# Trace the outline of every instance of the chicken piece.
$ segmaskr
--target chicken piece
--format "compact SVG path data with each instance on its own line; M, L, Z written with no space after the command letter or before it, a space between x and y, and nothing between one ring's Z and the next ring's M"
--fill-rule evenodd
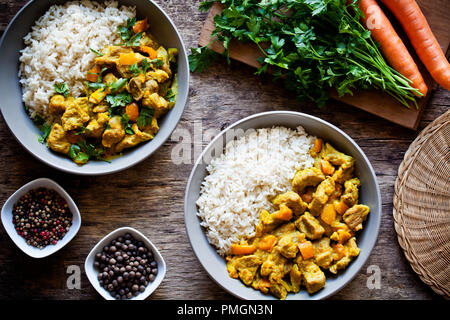
M92 115L92 103L89 102L87 97L80 97L75 99L75 103L86 113L90 116Z
M290 275L290 280L291 284L292 292L297 293L300 291L300 287L302 282L302 274L297 264L294 264L291 270Z
M310 294L314 293L318 291L324 287L326 282L326 278L325 275L318 265L314 263L311 259L303 260L298 263L299 269L303 276L303 282L305 285L307 290Z
M62 113L64 112L66 108L66 104L65 103L66 101L64 96L62 95L55 95L51 97L48 108L49 113L53 115L57 115Z
M360 185L360 181L357 177L352 179L348 180L344 183L344 187L345 189L341 199L349 208L358 203L359 196L359 192L358 189Z
M159 45L157 41L151 34L147 34L146 32L143 32L140 41L140 47L145 46L150 47L156 50L159 48Z
M65 131L75 130L83 126L87 122L89 121L90 117L85 108L82 104L76 103L75 99L69 97L66 101L66 109L64 113L61 118L62 125Z
M302 240L304 240L305 236L301 233L297 231L292 231L294 232L287 233L282 235L278 240L277 246L279 247L280 251L281 254L285 257L289 259L291 259L295 258L297 254L299 249L297 245Z
M345 256L336 261L329 269L329 271L336 275L338 271L343 269L347 267L354 257L358 256L360 252L360 250L357 246L355 237L351 237L344 245L345 251Z
M296 230L294 223L290 222L289 222L281 225L272 232L271 234L279 238L285 234L290 233Z
M145 82L145 76L141 73L139 76L131 78L129 82L128 83L128 91L130 92L133 97L135 101L137 101L141 100L144 94L143 90L143 86Z
M322 149L321 153L321 157L336 166L344 166L344 168L348 168L353 166L354 165L354 161L353 157L350 156L338 151L328 143L326 143L324 148Z
M312 196L312 200L310 204L309 203L309 208L311 212L314 216L319 216L321 213L324 206L328 201L330 195L332 195L335 190L335 181L330 177L325 180L321 182Z
M168 52L167 51L164 47L160 46L157 50L157 59L161 60L165 63L161 66L161 69L165 71L168 75L169 79L171 77L172 73L170 69L169 56Z
M103 78L103 83L106 84L110 85L114 83L118 80L116 76L112 73L107 73Z
M285 220L278 219L276 214L272 214L265 210L262 210L260 214L259 221L259 222L255 229L256 233L256 236L260 236L264 233L267 233L272 231L273 230Z
M70 149L71 143L67 140L66 133L63 127L59 124L55 123L52 127L47 140L47 143L50 149L54 150L53 151L65 154L68 154Z
M105 112L101 113L97 113L90 121L86 127L86 131L85 135L88 137L96 138L100 138L101 137L103 132L106 127L106 125L109 121L109 116L108 112Z
M156 111L155 112L154 116L157 118L166 113L169 109L169 105L167 101L157 93L151 93L148 91L144 91L144 93L142 103L143 106L152 108Z
M246 285L251 285L255 277L259 267L263 263L258 256L254 255L246 255L244 256L234 256L231 258L227 259L227 269L231 277L236 278L236 274Z
M328 143L326 143L320 154L323 159L328 161L332 164L339 167L332 176L333 180L337 183L343 184L347 180L351 179L354 169L354 159L350 156L338 151L334 148Z
M104 100L108 93L104 88L101 88L97 90L90 94L89 98L89 102L90 102L94 104L98 104Z
M332 174L332 178L336 183L341 184L342 184L346 181L352 178L354 170L354 167L352 166L347 168L343 166L340 166L338 170L337 169L333 175Z
M300 232L304 233L307 238L313 240L318 239L322 236L325 231L325 230L318 220L308 212L305 212L304 214L297 219L294 223L297 228Z
M169 79L170 78L169 74L166 71L159 69L156 70L147 72L146 74L146 78L149 80L151 79L155 80L159 83L163 83Z
M268 256L266 260L262 263L260 272L262 277L268 276L271 282L278 282L282 280L285 275L289 273L293 265L292 262L285 258L281 253L280 248L276 246Z
M99 65L114 65L118 64L119 60L119 57L121 53L133 53L133 52L132 48L119 46L116 46L112 45L114 46L109 46L105 47L102 51L103 55L95 58L95 63Z
M295 174L292 181L292 189L298 194L303 194L307 186L316 186L326 178L320 169L313 167L302 170L298 170Z
M315 249L314 262L319 266L326 269L330 267L330 266L333 261L333 250L331 246L330 245L330 238L325 237L321 239L313 242Z
M270 281L266 278L261 277L259 272L257 272L255 276L255 278L252 284L252 287L256 290L258 290L265 294L269 292L270 286Z
M278 208L279 208L280 204L284 204L288 207L293 211L295 216L299 216L301 214L306 210L307 206L307 205L301 198L298 194L292 191L287 192L279 195L275 197L272 201L273 204Z
M286 298L288 291L292 290L291 289L289 285L283 280L280 280L280 282L276 282L272 281L270 283L270 290L271 294L278 298L278 299L283 300Z
M94 107L92 111L95 113L103 113L108 111L109 109L109 105L106 103L102 103Z
M147 80L144 85L144 91L148 91L147 95L149 96L149 95L153 93L157 93L159 90L159 86L157 81L153 79L149 79L151 80Z
M127 134L114 148L114 150L116 153L120 153L121 152L125 149L133 147L137 145L143 141L138 136L134 134L130 135Z
M344 213L343 218L344 222L347 224L350 229L354 231L358 231L362 229L362 224L365 220L370 211L369 207L365 205L355 205L349 209Z
M109 148L110 148L117 143L122 140L125 135L125 131L120 116L115 116L110 119L108 123L109 127L105 130L102 136L102 143L104 147Z
M154 138L154 137L159 130L159 126L157 120L158 119L154 116L152 119L151 123L143 128L142 130L144 137L143 137L145 142L146 141ZM137 135L142 134L140 133L136 133ZM135 132L137 132L136 129Z

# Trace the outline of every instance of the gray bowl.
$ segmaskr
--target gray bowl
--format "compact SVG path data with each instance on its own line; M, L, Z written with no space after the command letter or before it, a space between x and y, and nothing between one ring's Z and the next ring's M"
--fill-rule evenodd
M265 295L258 291L246 286L239 280L230 278L226 269L226 262L209 243L197 215L196 201L199 197L201 185L208 173L206 169L213 150L219 150L234 136L225 134L232 129L240 129L244 131L251 129L265 128L275 126L283 126L291 128L295 128L300 125L310 134L324 139L332 144L339 150L354 157L356 161L356 173L361 181L360 202L367 205L372 209L364 225L364 229L357 234L357 243L361 250L360 255L344 270L335 277L328 277L326 285L322 290L312 295L308 294L303 288L298 294L289 294L287 299L303 300L320 299L326 298L340 290L354 278L367 260L377 240L381 217L381 201L380 192L375 173L369 161L363 152L351 138L338 128L318 118L302 113L283 111L277 111L257 114L238 121L223 131L216 137L211 142L205 149L195 164L188 181L185 197L185 226L193 250L198 259L211 278L224 289L238 298L251 300L262 299L277 299L270 295Z
M38 159L50 166L69 173L84 175L102 175L117 172L133 166L148 157L160 147L168 138L177 125L182 115L187 101L189 86L189 69L186 51L182 39L173 22L156 3L149 0L120 0L119 5L136 6L137 17L148 17L151 23L151 31L163 46L177 48L179 52L178 61L178 67L179 87L177 101L173 109L160 121L160 130L153 140L147 142L125 152L123 156L115 159L110 163L98 161L90 161L87 165L79 166L66 156L55 153L48 149L45 145L38 142L37 137L40 132L27 115L22 100L22 93L18 78L19 62L19 51L24 48L23 37L30 31L36 20L48 10L51 5L68 2L63 0L40 0L38 1L31 1L20 10L8 26L0 42L0 97L0 110L10 130L23 147Z

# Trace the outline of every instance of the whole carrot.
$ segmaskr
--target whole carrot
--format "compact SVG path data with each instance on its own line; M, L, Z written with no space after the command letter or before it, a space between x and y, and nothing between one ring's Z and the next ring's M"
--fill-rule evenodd
M418 55L435 81L441 85L445 89L450 90L450 65L444 54L420 8L414 0L381 0L389 8L399 21L409 38Z
M428 93L428 89L416 64L403 42L384 13L375 0L360 0L359 3L360 8L364 15L362 21L365 25L367 29L371 31L372 38L380 44L380 49L388 62L389 62L394 69L407 78L412 81L411 85L415 88L424 96Z

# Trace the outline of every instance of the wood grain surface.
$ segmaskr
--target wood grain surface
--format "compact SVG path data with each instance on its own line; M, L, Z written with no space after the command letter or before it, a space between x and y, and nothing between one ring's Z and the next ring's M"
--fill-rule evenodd
M60 183L78 204L82 217L82 225L76 237L61 251L45 259L32 259L21 252L9 238L4 229L0 227L0 299L101 299L89 282L84 272L84 261L92 247L105 235L118 227L131 226L143 232L159 248L167 263L167 274L161 285L149 299L234 299L209 278L193 254L185 231L183 215L184 189L193 164L175 165L170 157L178 141L170 139L151 157L132 168L113 175L97 177L82 177L59 172L41 163L19 145L2 119L0 123L0 206L17 189L27 182L40 177L48 177ZM368 261L359 274L341 291L330 299L441 299L426 286L412 270L399 247L393 223L392 210L393 189L398 167L408 147L417 133L350 106L334 101L321 110L309 103L296 101L294 96L267 78L253 76L254 69L236 61L229 66L224 61L220 61L202 74L192 74L188 106L176 130L187 130L193 134L201 124L203 132L209 129L219 130L244 117L260 112L274 110L289 110L303 112L317 116L336 125L350 135L365 152L375 169L382 193L382 221L378 241ZM198 1L156 0L158 4L172 17L184 40L187 48L197 46L200 31L207 15L197 11ZM440 88L433 92L428 106L425 110L419 125L419 130L449 109L450 93ZM11 19L26 1L0 0L0 30L4 30ZM72 265L81 267L81 289L67 289L67 268ZM377 266L381 272L381 289L369 289L367 283L370 279L370 266ZM193 159L203 145L192 143Z

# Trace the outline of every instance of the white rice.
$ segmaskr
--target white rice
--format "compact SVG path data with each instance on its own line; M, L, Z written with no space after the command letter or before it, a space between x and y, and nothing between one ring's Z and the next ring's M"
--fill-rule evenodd
M220 255L228 255L232 244L255 235L255 228L259 221L259 215L262 209L270 210L274 209L270 201L277 194L291 190L291 182L296 170L311 167L314 161L309 152L316 137L308 135L301 126L294 130L283 127L275 127L273 128L259 129L227 144L222 155L212 160L207 169L209 173L202 185L200 196L196 203L198 207L198 215L202 220L201 225L206 228L206 234L209 242L214 246Z
M53 5L33 26L31 32L24 37L25 49L21 50L19 76L23 91L23 101L28 108L32 117L37 113L46 118L49 99L54 93L54 84L64 82L68 84L74 96L78 96L82 93L83 87L82 83L96 56L90 49L101 50L104 46L118 43L120 39L117 30L118 26L126 24L127 19L135 17L135 7L118 7L118 1L107 1L101 4L91 1L84 0L69 2L63 5Z

